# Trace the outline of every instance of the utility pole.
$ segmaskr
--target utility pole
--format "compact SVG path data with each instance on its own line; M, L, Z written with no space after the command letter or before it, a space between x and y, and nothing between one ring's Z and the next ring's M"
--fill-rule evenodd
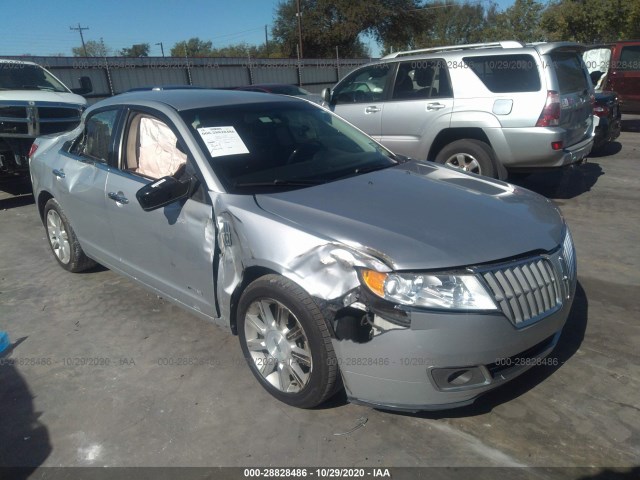
M159 45L161 49L162 57L164 58L165 56L163 46L163 42L159 42L154 45Z
M297 15L298 25L299 47L298 53L300 58L303 58L302 37L302 19L300 7L300 0L296 0L297 10L296 17Z
M88 57L85 42L83 36L83 30L87 30L90 28L88 27L81 27L80 23L79 22L77 27L70 27L70 30L74 30L79 32L80 34L82 44L85 57Z
M268 58L269 52L268 33L268 25L265 25L265 53Z

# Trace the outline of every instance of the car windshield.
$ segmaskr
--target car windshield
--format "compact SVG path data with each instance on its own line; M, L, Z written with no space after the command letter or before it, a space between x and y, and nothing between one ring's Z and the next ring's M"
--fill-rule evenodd
M58 92L68 92L67 88L50 74L39 66L19 63L0 63L0 90L38 90Z
M244 194L249 194L295 188L302 188L389 167L398 163L393 154L364 134L328 111L304 102L265 102L188 110L181 113L182 117L206 154L214 171L229 192Z

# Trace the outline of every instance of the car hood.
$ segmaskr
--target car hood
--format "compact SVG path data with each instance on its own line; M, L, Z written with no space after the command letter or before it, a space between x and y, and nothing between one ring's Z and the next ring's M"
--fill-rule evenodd
M323 238L376 252L392 268L398 270L419 270L463 267L501 260L537 251L550 251L561 243L565 225L558 211L549 200L530 191L505 183L422 162L411 161L405 164L375 172L308 188L273 194L256 195L256 201L262 209L296 224L302 229Z
M17 101L52 102L67 103L81 105L86 105L86 99L82 96L71 93L63 92L57 92L37 90L0 90L0 101Z

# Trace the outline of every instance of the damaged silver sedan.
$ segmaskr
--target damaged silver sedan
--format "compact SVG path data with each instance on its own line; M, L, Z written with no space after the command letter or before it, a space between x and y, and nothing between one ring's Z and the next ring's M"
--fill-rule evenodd
M136 280L153 291L238 335L245 359L260 384L275 397L288 404L306 408L316 406L344 387L350 401L403 410L438 409L464 405L545 360L556 344L572 304L576 283L576 260L569 230L552 202L512 185L393 154L333 113L303 100L248 92L158 89L119 95L90 107L77 130L57 137L40 137L32 148L30 164L34 193L54 257L63 268L76 273L98 263Z

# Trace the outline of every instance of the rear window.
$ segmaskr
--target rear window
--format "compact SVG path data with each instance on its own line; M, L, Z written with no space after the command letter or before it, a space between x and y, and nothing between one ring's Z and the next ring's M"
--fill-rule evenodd
M552 63L555 70L559 88L559 93L562 94L581 92L588 89L589 85L586 73L579 54L572 52L556 52L551 54Z
M622 48L620 57L619 66L619 70L632 71L640 71L640 44L635 46L626 46Z
M536 63L534 59L531 55L521 54L516 55L498 55L492 56L470 57L463 58L464 62L478 77L491 92L498 93L521 92L532 92L539 91L541 87L540 79Z

